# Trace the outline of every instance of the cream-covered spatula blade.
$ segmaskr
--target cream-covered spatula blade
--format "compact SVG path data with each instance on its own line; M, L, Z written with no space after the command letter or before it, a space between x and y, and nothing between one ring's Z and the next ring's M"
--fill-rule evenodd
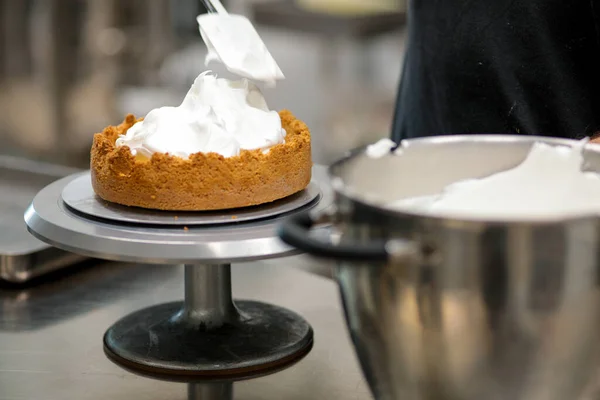
M201 15L197 17L200 33L209 50L206 60L206 65L212 61L221 61L229 71L243 77L273 84L278 80L285 79L284 75L252 24L245 16L229 14L218 0L211 0L212 10L216 11Z

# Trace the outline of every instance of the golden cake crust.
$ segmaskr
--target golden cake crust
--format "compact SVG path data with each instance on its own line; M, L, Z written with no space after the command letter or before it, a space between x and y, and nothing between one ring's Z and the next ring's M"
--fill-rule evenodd
M202 211L232 209L268 203L289 196L306 188L310 181L312 165L310 133L306 125L287 110L280 113L283 126L287 133L285 143L274 146L265 154L260 150L242 150L239 156L227 158L215 153L196 153L185 159L166 154L156 153L148 160L140 160L132 155L129 146L116 147L115 140L139 120L129 114L120 125L107 127L103 132L95 134L91 151L91 178L95 193L104 200L124 205L151 209L181 211Z

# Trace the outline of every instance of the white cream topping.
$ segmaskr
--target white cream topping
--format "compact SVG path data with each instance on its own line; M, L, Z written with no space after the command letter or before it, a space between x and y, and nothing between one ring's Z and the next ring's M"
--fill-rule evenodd
M212 61L221 61L230 72L249 79L266 82L272 85L277 81L285 78L281 70L252 24L248 19L240 15L210 13L197 16L200 33L209 51L205 61L206 66Z
M585 140L575 147L553 146L536 142L525 161L515 168L480 179L465 180L448 185L440 195L405 199L389 205L392 209L422 212L439 216L475 219L516 219L523 220L565 217L579 215L600 214L600 175L593 172L583 172L583 146L588 142Z
M373 144L369 145L366 149L366 155L370 158L376 159L381 158L390 153L392 149L396 146L396 143L388 138L384 138Z
M226 157L238 156L240 151L260 149L266 152L274 145L284 143L286 133L282 126L278 112L270 111L259 88L248 80L232 81L218 78L207 71L198 76L182 103L179 107L164 107L152 110L144 119L131 127L126 134L117 139L116 146L129 146L133 155L141 155L149 158L155 153L168 153L185 159L196 153L216 153Z

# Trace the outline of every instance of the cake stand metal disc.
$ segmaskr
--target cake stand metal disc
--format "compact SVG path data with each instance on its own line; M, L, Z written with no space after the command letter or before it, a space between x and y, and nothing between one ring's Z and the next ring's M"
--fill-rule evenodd
M320 194L318 183L311 182L305 190L278 201L258 206L218 211L196 212L151 210L135 207L128 207L106 201L96 195L91 184L91 177L87 174L78 177L67 184L62 191L62 200L70 208L85 215L96 218L129 224L171 226L194 226L232 224L270 218L297 210L319 200Z
M251 301L240 301L235 303L240 317L217 328L209 329L178 316L184 305L180 302L163 304L140 310L125 317L109 328L104 337L105 352L110 359L126 368L146 374L196 377L205 379L226 378L258 374L292 364L306 355L313 346L313 330L303 318L291 311L272 305Z
M30 232L39 239L61 249L92 257L110 260L159 264L214 263L226 263L252 261L286 256L300 253L299 251L283 243L277 236L277 228L283 219L295 212L310 209L317 213L333 205L334 196L328 181L326 167L316 166L313 169L313 178L321 192L321 197L294 211L269 218L256 220L235 224L226 224L189 226L128 224L94 217L75 211L65 204L62 198L63 191L74 179L90 180L90 173L86 172L68 177L55 182L40 191L36 196L25 214L25 221ZM328 227L324 227L318 234L325 233Z

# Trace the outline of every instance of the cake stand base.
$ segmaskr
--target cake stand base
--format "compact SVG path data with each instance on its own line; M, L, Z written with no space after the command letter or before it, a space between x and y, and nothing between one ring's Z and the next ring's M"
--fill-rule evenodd
M105 352L114 362L134 371L156 375L192 376L205 379L228 378L265 373L295 362L310 351L313 341L313 332L309 324L300 316L288 310L272 305L251 301L232 302L230 265L185 265L185 301L158 305L135 312L123 318L109 328L104 337Z

